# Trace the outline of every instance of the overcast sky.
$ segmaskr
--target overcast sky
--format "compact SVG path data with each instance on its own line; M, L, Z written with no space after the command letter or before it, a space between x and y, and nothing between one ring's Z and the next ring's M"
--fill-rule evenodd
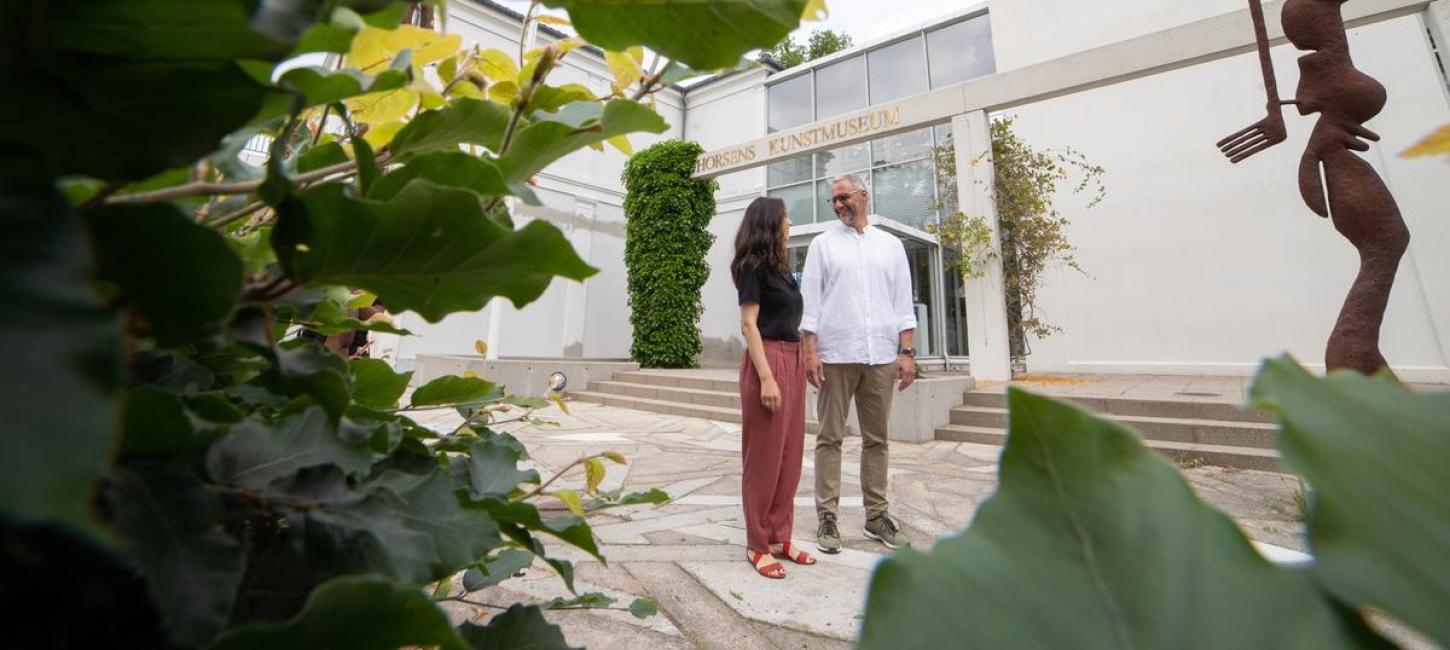
M975 4L975 0L826 0L831 15L825 22L805 23L795 34L796 41L805 41L812 30L828 28L850 35L856 44L862 44L897 31L917 25L952 12L969 4ZM497 0L502 4L521 12L527 11L529 0Z

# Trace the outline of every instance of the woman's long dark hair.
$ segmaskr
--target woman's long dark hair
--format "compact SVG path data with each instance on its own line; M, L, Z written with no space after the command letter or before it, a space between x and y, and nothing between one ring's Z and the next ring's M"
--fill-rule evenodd
M754 200L747 208L735 241L735 254L731 265L732 277L738 287L742 271L748 267L759 267L773 270L783 274L790 274L786 256L786 242L782 241L782 224L787 215L785 202L779 198L761 197Z

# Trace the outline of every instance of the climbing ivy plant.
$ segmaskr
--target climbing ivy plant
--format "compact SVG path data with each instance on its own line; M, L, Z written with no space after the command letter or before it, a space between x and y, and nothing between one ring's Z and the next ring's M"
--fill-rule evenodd
M549 553L545 538L601 555L584 516L603 507L663 501L663 493L599 493L605 462L625 462L611 451L579 460L587 490L575 492L520 466L528 451L500 427L532 416L547 400L512 396L481 377L445 377L417 387L381 360L344 358L295 335L300 328L332 335L358 329L407 334L382 321L361 322L351 315L374 300L433 322L501 296L521 307L538 298L555 278L578 281L594 274L555 227L540 220L515 228L509 210L535 199L530 180L550 163L584 147L629 149L629 134L663 132L668 125L642 100L695 69L733 65L747 51L770 46L797 26L807 0L667 4L546 1L570 12L581 35L514 52L464 46L459 36L439 31L441 2L194 0L8 0L0 4L0 217L0 288L9 380L0 394L0 604L29 618L6 631L6 647L285 648L559 648L566 643L535 605L517 604L482 624L453 625L438 604L497 584L536 558L552 566L572 591L572 567ZM660 55L651 68L620 76L607 96L577 84L550 84L551 76L589 40L616 53L647 46ZM434 408L457 411L463 423L440 431L412 418ZM585 593L544 607L600 606L609 599ZM537 507L544 498L561 502L570 514L551 517ZM719 30L686 29L707 18ZM629 607L647 616L650 602Z
M1048 268L1057 261L1079 272L1085 272L1072 255L1074 249L1065 232L1070 221L1053 206L1062 183L1077 181L1070 189L1075 193L1091 192L1090 209L1106 198L1105 169L1089 162L1083 154L1074 149L1039 149L1022 140L1014 130L1014 117L996 118L991 124L992 152L974 152L970 160L975 164L989 156L996 174L991 192L997 210L999 246L993 247L992 231L983 215L967 215L957 210L957 174L955 145L950 135L944 144L934 149L944 217L933 229L947 252L946 259L966 280L983 277L987 263L997 261L1002 264L1012 356L1021 357L1027 355L1027 335L1043 339L1062 330L1044 319L1036 312L1037 294Z
M693 367L702 348L698 323L703 308L700 292L711 271L705 258L716 237L707 230L715 214L717 181L692 179L697 158L704 150L698 143L674 140L658 143L630 158L622 175L627 193L624 205L626 220L626 260L633 339L630 356L644 367L669 368Z

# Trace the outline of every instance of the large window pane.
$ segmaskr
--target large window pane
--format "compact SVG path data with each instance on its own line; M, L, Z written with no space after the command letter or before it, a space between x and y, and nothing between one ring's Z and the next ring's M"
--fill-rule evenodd
M878 214L923 230L929 224L936 223L934 181L934 170L929 160L880 168L873 170L874 211Z
M989 17L984 15L927 33L927 43L930 60L931 86L935 88L994 73L995 63Z
M823 119L865 107L868 103L865 91L865 73L863 57L858 56L817 69L815 73L816 119Z
M872 143L873 153L873 166L907 161L930 157L932 144L932 131L928 128L876 140Z
M921 37L917 36L907 40L869 53L870 79L870 104L877 104L926 91L928 87L926 63Z
M813 209L815 201L812 183L803 183L798 185L770 190L768 196L784 200L788 214L793 223L800 224L813 223Z
M812 121L811 74L805 74L795 78L770 86L768 90L768 126L770 133L786 129Z
M864 143L818 153L816 159L816 178L828 178L842 174L859 172L870 167L870 159L868 145Z
M795 183L812 179L813 165L811 155L806 155L770 164L767 171L769 187L776 187Z

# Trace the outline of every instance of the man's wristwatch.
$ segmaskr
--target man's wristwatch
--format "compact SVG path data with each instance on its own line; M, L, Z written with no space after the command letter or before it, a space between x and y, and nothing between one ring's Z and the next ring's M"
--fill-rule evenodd
M898 355L911 357L914 359L916 352L914 348L899 348Z

